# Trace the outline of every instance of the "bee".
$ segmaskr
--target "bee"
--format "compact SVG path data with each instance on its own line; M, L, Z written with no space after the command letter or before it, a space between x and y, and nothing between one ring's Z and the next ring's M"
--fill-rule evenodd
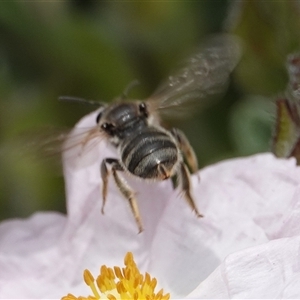
M86 137L83 144L97 135L105 137L106 141L115 147L118 152L118 158L108 157L103 159L101 163L102 193L102 214L104 209L107 198L108 188L108 181L110 174L123 197L127 199L140 233L144 230L134 190L129 186L122 175L123 172L145 180L160 181L175 177L179 180L181 190L188 204L197 217L203 217L196 205L191 192L190 170L195 173L198 169L197 158L187 138L181 130L175 129L168 130L161 125L161 117L167 113L181 112L185 110L186 105L192 107L198 102L212 94L218 93L224 90L230 73L237 64L239 55L239 45L236 39L230 36L224 35L212 38L203 49L190 57L180 69L166 80L149 98L143 101L139 100L128 100L124 97L120 97L114 102L110 104L97 103L101 109L95 120L96 126ZM81 99L64 96L60 100L82 101L89 102ZM92 105L96 102L89 101Z

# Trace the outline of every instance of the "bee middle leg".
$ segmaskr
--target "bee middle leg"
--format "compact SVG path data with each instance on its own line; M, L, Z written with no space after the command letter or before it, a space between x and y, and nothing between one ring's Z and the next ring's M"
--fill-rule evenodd
M111 164L111 169L114 180L118 188L124 197L129 201L130 207L135 219L139 229L139 233L143 231L143 228L139 211L135 195L135 193L131 187L127 183L124 178L119 176L118 171L124 171L123 167L117 159L107 158L102 161L101 166L101 175L103 182L102 197L103 195L103 202L101 211L104 213L104 206L106 202L108 181L109 172L107 168L107 164Z
M192 210L196 212L197 217L203 217L203 216L198 210L195 203L193 198L191 194L191 190L190 175L189 171L185 163L181 162L179 170L177 174L181 184L181 188L185 198Z

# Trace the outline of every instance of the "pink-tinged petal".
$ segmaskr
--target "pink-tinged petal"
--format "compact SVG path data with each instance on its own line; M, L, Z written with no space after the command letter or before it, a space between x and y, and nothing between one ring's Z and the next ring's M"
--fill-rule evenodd
M151 256L155 257L148 268L159 280L163 286L174 291L177 295L182 297L191 291L216 268L228 254L253 246L268 242L270 240L300 234L299 210L300 200L300 168L296 167L294 159L287 160L275 158L272 154L260 154L253 157L230 160L210 166L200 171L201 180L199 184L197 177L193 177L194 191L198 207L204 214L204 219L197 219L183 200L174 193L172 204L166 208L151 249ZM181 280L184 275L185 281Z
M64 228L66 223L66 219L63 215L56 213L38 213L25 220L16 219L2 222L0 228L0 295L1 299L15 297L19 298L49 296L48 291L51 294L52 277L55 270L54 266L59 266L59 262L61 258L57 250L57 246L60 242L61 233ZM57 277L56 285L59 282ZM46 289L47 293L43 294Z
M26 219L13 219L2 222L0 228L0 245L1 253L9 256L10 257L22 255L31 255L38 251L49 248L56 244L63 228L65 227L66 219L64 215L57 213L37 213ZM19 247L13 247L18 243Z
M299 298L300 292L300 263L299 259L300 255L300 236L290 238L284 238L271 241L262 245L246 249L229 255L217 269L191 293L186 298L196 299L236 298L243 299L247 298L250 299Z

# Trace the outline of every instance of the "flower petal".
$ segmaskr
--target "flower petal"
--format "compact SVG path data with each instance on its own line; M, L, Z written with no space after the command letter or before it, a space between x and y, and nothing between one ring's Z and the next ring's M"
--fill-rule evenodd
M66 219L63 215L56 213L37 213L28 219L22 220L18 219L2 222L0 228L0 297L20 297L24 298L28 296L34 297L51 296L51 286L54 281L50 278L59 270L58 263L61 257L58 253L57 246L60 242L61 233L66 223ZM56 264L56 269L52 267ZM56 286L59 278L57 277ZM46 289L47 293L43 294ZM40 285L36 285L39 281Z
M178 197L173 196L172 205L168 205L165 211L152 246L152 257L156 258L148 268L167 289L171 290L181 297L189 293L217 267L227 255L239 250L264 243L276 238L293 236L300 233L299 213L300 197L300 169L296 167L294 159L287 160L275 158L272 154L261 154L252 157L225 161L206 168L200 172L201 180L199 185L195 176L193 179L194 191L199 209L204 213L204 219L197 219L183 200Z
M196 299L229 298L238 298L242 299L249 298L256 299L261 298L287 298L299 298L300 292L300 266L299 262L300 250L300 236L290 238L284 238L276 240L229 255L219 267L186 298Z

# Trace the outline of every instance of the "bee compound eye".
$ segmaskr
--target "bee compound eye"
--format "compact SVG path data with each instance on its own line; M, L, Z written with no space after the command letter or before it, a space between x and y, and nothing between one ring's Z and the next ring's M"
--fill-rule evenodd
M101 112L97 115L96 120L97 125L98 124L102 116L102 112Z
M102 129L107 130L109 126L109 124L107 123L103 123L101 126Z
M113 124L107 123L106 122L102 124L101 127L104 131L111 135L114 133L115 126Z

